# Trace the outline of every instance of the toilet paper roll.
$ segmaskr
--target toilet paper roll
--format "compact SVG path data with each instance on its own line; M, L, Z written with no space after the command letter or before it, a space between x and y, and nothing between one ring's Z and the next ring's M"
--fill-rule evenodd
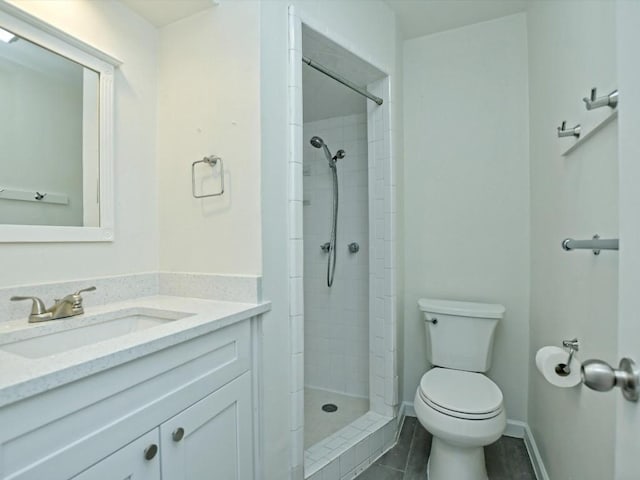
M580 374L581 365L574 354L570 364L570 373L565 376L559 375L556 371L557 364L566 364L569 356L569 353L561 348L554 346L545 346L538 350L536 357L536 364L538 369L548 382L557 387L566 388L573 387L581 383L581 372Z

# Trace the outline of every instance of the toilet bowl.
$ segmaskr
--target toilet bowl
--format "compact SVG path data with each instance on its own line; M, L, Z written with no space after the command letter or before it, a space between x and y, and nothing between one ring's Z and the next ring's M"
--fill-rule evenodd
M483 447L496 441L502 434L506 425L506 415L501 391L493 382L482 374L441 368L434 368L423 375L414 400L414 407L419 421L433 436L428 466L428 480L487 480Z
M421 299L418 303L424 317L427 336L428 358L433 367L423 375L415 395L414 406L418 420L433 435L433 439L428 464L428 480L488 480L483 447L499 439L507 425L502 392L496 384L482 373L490 369L494 333L499 319L503 317L505 310L503 305L428 299Z

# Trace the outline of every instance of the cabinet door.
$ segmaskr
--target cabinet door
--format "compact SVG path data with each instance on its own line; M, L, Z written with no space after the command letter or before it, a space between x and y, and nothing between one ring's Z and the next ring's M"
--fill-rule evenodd
M253 476L253 447L251 395L251 372L247 372L161 425L160 430L162 452L161 459L162 479L167 480L251 480Z
M160 480L160 446L158 429L155 429L122 448L73 478L72 480Z

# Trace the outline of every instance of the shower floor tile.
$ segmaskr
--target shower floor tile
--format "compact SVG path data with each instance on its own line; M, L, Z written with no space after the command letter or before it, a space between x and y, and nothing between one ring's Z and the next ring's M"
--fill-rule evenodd
M305 410L304 446L305 450L349 424L366 413L369 409L369 399L349 396L327 391L307 387L304 392ZM338 410L330 413L322 410L322 406L329 403L337 406Z

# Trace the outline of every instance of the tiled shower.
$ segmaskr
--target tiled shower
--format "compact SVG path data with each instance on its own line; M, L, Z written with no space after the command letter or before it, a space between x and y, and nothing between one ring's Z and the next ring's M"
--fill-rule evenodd
M303 155L303 200L304 248L305 386L368 399L369 393L369 283L368 172L366 115L362 113L304 123L303 129L304 146ZM330 170L322 151L311 146L308 141L314 135L321 136L333 151L343 148L347 155L337 163L339 183L339 210L337 225L337 263L334 284L330 289L327 285L327 254L320 246L329 240L332 203L332 183ZM360 250L351 253L348 246L356 242Z
M294 340L291 345L291 377L290 392L293 408L291 414L291 473L296 478L303 470L305 479L352 479L393 445L397 428L398 392L395 279L396 269L394 228L396 216L395 158L391 142L394 127L389 114L391 91L390 79L387 73L341 45L349 43L324 28L315 28L312 19L301 19L290 6L288 118L289 122L288 191L290 327ZM357 83L382 100L382 105L367 99L355 110L345 108L348 98L343 103L304 85L302 72L303 42L306 55L344 69ZM322 149L312 147L310 141L313 136L321 137L333 155L344 148L346 157L337 160L339 190L338 231L336 242L337 264L332 289L327 288L327 255L320 247L331 238L332 176L328 161ZM344 419L317 413L325 399L330 403L337 398L338 412L347 413ZM316 101L303 102L303 92L313 92ZM349 243L358 243L359 252L349 252ZM315 105L315 115L307 116L308 105ZM321 395L307 395L312 389Z

